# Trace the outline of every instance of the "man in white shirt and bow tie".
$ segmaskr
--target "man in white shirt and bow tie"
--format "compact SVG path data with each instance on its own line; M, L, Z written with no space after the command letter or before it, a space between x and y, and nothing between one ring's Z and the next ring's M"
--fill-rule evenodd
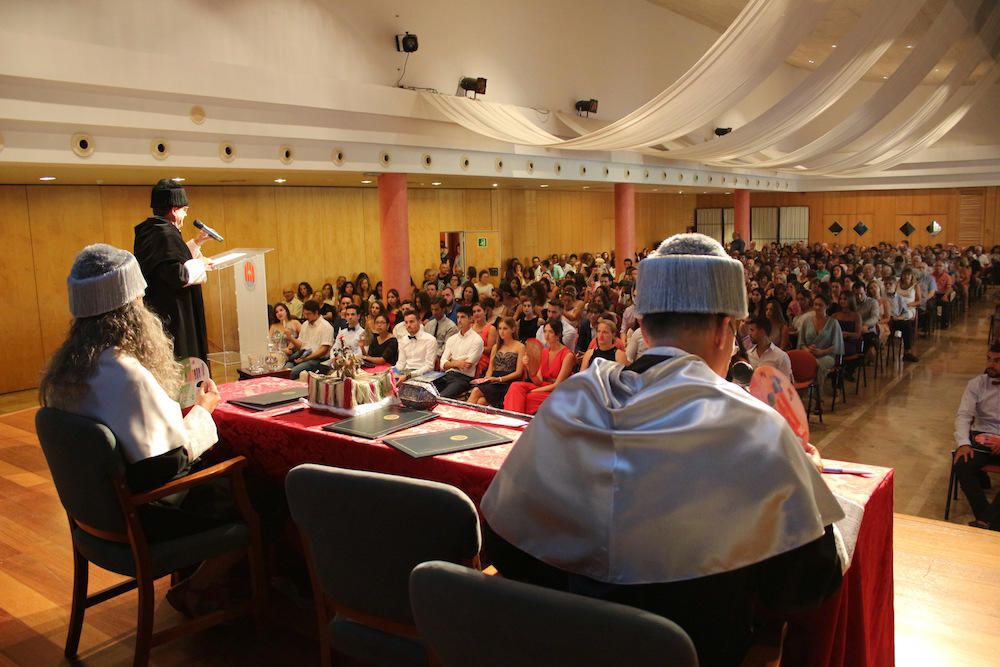
M421 328L421 323L419 318L413 310L407 310L404 316L404 331L398 338L399 355L394 368L401 376L401 381L411 377L415 377L434 369L437 347L435 338Z
M359 322L359 307L352 303L344 308L344 317L348 325L337 332L337 338L335 342L334 349L346 351L350 354L356 356L362 356L362 351L361 346L364 341L365 331Z

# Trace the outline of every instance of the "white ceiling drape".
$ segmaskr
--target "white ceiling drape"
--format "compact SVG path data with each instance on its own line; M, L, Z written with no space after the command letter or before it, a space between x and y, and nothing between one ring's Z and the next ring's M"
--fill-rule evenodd
M623 118L594 130L563 114L556 114L564 126L579 135L565 140L538 126L519 107L428 93L421 94L444 118L485 136L515 144L564 149L603 151L633 150L652 155L721 166L793 170L796 174L853 175L880 172L902 163L941 138L958 123L1000 77L995 55L1000 37L1000 4L995 0L948 0L936 15L930 27L896 70L879 89L818 138L802 131L846 96L880 59L924 7L939 4L922 0L872 0L856 25L817 70L769 108L724 137L692 145L687 135L702 129L750 93L776 71L829 10L834 0L750 0L736 19L697 63L656 97ZM881 121L925 87L924 79L957 43L964 46L952 71L911 116L891 128ZM967 83L972 72L984 72L973 86ZM788 143L800 134L802 146Z

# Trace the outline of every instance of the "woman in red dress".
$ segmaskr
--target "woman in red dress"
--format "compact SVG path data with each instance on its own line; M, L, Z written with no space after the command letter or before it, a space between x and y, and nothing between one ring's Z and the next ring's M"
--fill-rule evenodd
M562 321L554 320L545 324L544 335L547 347L543 350L538 371L530 382L516 382L512 383L505 397L504 404L505 409L528 414L536 413L541 404L559 384L571 375L575 362L575 357L567 347L562 344Z

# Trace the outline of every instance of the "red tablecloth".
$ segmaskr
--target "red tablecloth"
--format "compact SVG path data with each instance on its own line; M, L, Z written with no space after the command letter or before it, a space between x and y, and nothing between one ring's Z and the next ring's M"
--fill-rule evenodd
M850 463L844 467L869 470L873 476L824 475L832 490L864 507L864 514L853 559L840 591L819 608L796 616L789 623L782 665L883 667L894 664L892 541L893 470ZM315 463L401 475L444 482L464 490L478 506L485 491L513 444L503 445L417 460L381 442L323 431L320 427L339 419L329 412L309 410L276 416L256 413L222 402L214 413L223 450L248 457L252 470L281 486L288 471L301 463ZM220 386L224 401L301 384L278 378L262 378ZM468 409L440 405L434 410L444 417L469 420L488 427L495 417ZM447 430L461 425L440 418L394 434L403 435ZM517 441L519 429L495 428Z

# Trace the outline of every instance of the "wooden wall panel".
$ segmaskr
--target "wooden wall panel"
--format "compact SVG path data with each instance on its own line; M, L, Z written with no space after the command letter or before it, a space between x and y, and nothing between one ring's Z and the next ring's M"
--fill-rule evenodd
M61 294L39 293L36 284L36 266L33 249L32 234L26 192L24 186L0 186L0 245L3 249L0 259L0 289L9 319L4 327L0 328L0 346L17 361L4 363L4 371L0 375L0 393L36 387L43 364L48 357L38 343L39 332L43 330L39 307L39 300L54 301L63 309L61 321L65 321L67 308L64 287ZM69 271L67 265L64 280Z
M103 240L103 226L99 190L98 186L26 186L32 248L35 259L35 273L40 320L44 325L28 334L30 340L41 339L42 350L46 359L50 358L55 349L64 341L70 319L67 303L66 279L75 257L83 247Z

